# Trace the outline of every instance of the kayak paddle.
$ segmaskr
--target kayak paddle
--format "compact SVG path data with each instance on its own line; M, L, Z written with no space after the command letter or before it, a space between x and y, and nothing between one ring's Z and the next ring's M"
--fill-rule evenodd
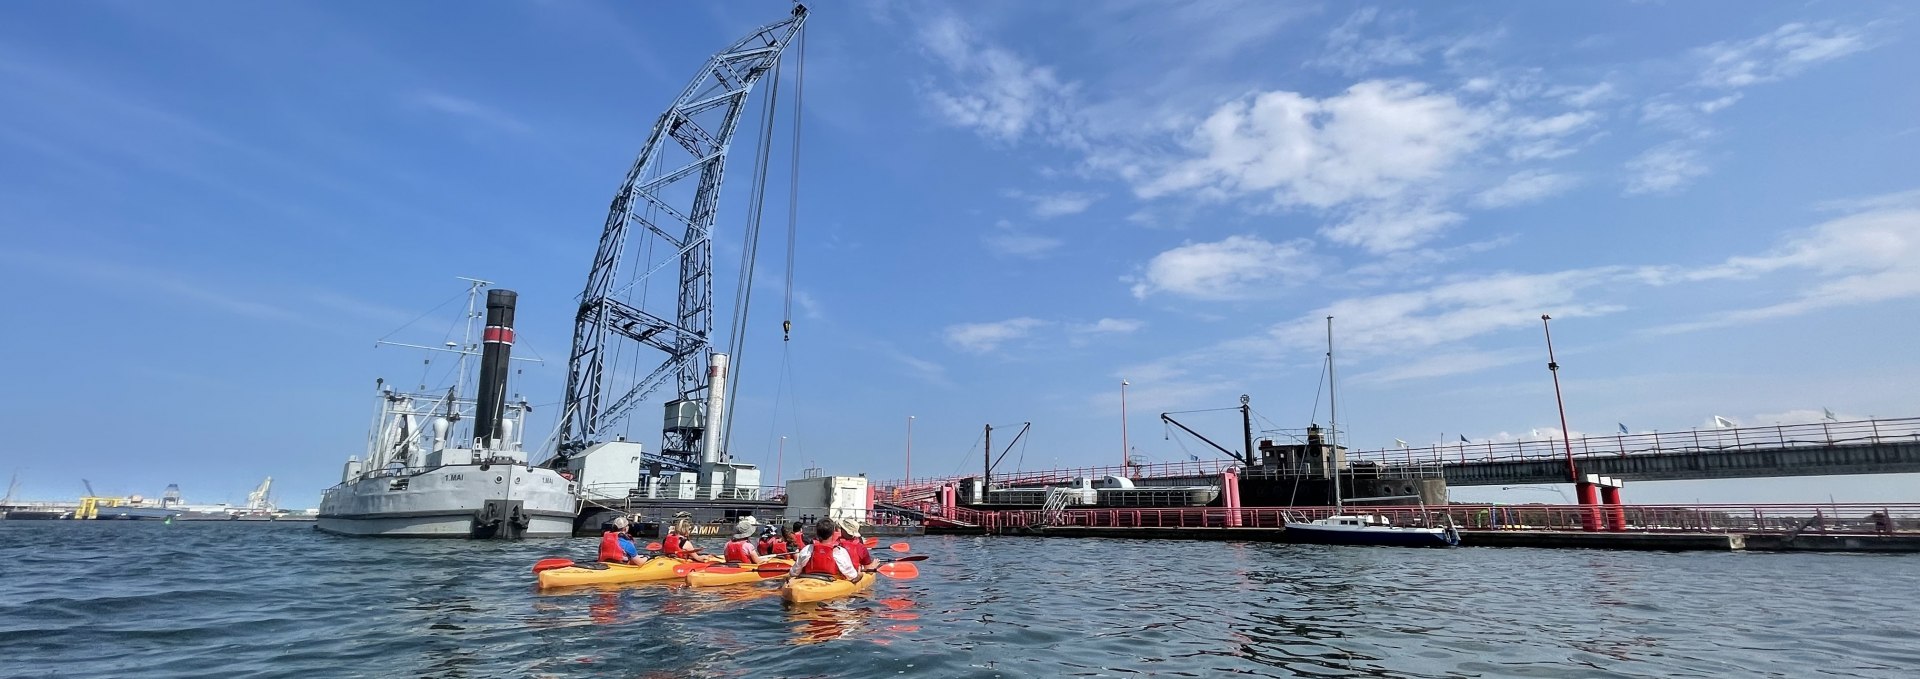
M876 572L894 579L912 579L918 576L918 569L913 563L891 562L880 566Z
M882 563L896 563L915 562L927 560L931 557L927 555L915 555L909 556L882 560Z
M567 567L574 565L573 561L561 558L549 558L540 560L533 565L532 572L536 574L548 570Z
M910 551L910 546L905 542L898 542L889 546L889 549L896 552L905 552Z

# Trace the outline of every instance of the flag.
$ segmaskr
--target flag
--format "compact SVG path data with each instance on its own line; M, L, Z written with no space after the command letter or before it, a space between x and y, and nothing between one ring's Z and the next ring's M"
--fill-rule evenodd
M1196 455L1190 454L1189 456L1192 461L1200 461L1200 458Z
M1630 433L1627 427L1622 423L1618 423L1619 434L1626 434Z
M1468 439L1462 435L1460 435L1459 439L1461 443L1469 443Z
M1830 409L1823 407L1824 418L1828 420L1837 420L1834 414Z
M1404 440L1394 439L1397 446L1401 448L1406 448L1408 444Z
M1732 428L1737 426L1737 424L1731 420L1720 416L1713 416L1713 421L1715 428Z

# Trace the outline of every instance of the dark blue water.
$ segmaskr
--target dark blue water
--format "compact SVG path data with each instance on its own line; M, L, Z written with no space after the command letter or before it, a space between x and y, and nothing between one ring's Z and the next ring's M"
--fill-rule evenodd
M492 543L338 538L295 524L104 522L0 522L0 676L114 677L877 676L1290 676L1529 677L1920 676L1920 557L1862 555L1664 554L1503 549L1418 550L1183 542L1006 538L916 538L914 551L931 555L917 580L881 582L870 596L833 604L786 608L766 586L701 590L658 584L537 593L527 567L540 556L591 554L591 540Z

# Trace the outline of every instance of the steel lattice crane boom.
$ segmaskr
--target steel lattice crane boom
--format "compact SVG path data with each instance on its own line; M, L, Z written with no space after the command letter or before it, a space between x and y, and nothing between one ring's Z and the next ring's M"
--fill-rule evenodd
M760 28L711 57L654 126L612 202L592 268L580 299L569 365L570 371L556 454L561 460L603 440L637 403L671 379L677 386L659 454L647 456L655 463L679 469L695 469L712 385L708 374L712 353L712 266L711 237L728 150L754 84L778 67L781 54L801 30L809 12L797 4L790 16ZM668 264L654 264L634 246L635 236L672 250L678 258L678 307L672 320L658 316L631 301L633 288ZM609 368L609 358L622 343L633 343L665 353L665 359L645 377L622 384ZM631 280L621 282L622 267L627 265ZM674 426L675 408L687 416Z

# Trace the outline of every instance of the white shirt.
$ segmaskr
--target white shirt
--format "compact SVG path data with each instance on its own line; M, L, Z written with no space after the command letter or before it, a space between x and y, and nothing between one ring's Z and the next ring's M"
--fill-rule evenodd
M836 566L842 576L849 580L859 580L860 573L852 562L849 554L842 546L834 545L832 555ZM790 575L799 575L812 557L815 544L810 544L796 553L794 565L790 571Z

